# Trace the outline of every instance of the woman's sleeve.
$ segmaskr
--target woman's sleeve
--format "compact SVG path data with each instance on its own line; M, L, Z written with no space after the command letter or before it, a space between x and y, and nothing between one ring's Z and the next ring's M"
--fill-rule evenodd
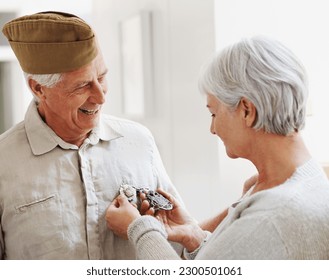
M150 260L166 260L181 259L176 252L167 240L167 235L165 230L162 224L152 216L142 216L134 221L128 228L128 237L135 247L136 251L137 259Z

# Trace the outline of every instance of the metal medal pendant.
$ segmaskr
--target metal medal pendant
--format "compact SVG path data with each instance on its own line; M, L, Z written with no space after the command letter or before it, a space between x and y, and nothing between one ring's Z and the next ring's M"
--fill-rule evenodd
M120 194L126 196L129 202L137 204L137 195L136 188L135 188L131 185L126 184L122 184L119 190Z
M139 198L138 200L138 195L140 192L145 193L147 199L151 207L153 207L155 211L160 210L171 210L173 207L172 203L169 200L159 193L155 191L149 190L148 188L136 187L132 185L126 184L122 184L120 187L119 192L127 197L128 201L132 203L138 204L138 202L140 203Z
M171 202L169 200L159 193L155 191L148 191L146 194L147 199L152 207L155 209L153 210L172 210L173 206Z

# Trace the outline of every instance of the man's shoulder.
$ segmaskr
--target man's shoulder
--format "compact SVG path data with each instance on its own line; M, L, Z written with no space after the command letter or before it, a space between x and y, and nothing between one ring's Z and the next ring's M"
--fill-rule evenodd
M3 166L8 167L10 162L14 162L19 157L23 157L23 153L27 153L25 152L29 149L29 143L26 134L25 130L24 121L11 128L0 135L0 165L4 170Z
M133 133L145 134L150 136L152 135L149 129L142 124L138 122L127 119L114 116L105 114L102 114L102 119L104 122L115 130L122 134Z
M0 149L8 147L8 145L18 144L16 143L26 136L24 121L21 122L15 125L0 135Z

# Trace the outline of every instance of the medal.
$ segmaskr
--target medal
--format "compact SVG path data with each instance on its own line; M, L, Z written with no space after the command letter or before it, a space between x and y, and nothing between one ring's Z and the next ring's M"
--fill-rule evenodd
M120 194L122 194L127 197L128 201L132 203L138 204L139 201L138 196L140 193L144 193L151 207L153 207L155 211L160 210L172 210L173 206L171 202L169 200L159 193L155 191L149 190L148 188L136 187L132 185L126 184L122 184L120 187Z

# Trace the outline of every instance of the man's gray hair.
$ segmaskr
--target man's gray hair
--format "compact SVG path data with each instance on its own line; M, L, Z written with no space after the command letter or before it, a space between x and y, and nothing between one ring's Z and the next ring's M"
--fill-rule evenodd
M59 73L51 74L32 74L26 73L24 72L25 79L28 85L28 81L31 79L35 80L35 81L41 85L46 87L51 88L55 86L61 81L63 74ZM39 98L32 92L32 93L36 101L39 101Z
M274 40L264 37L258 36L243 40L224 49L206 66L199 80L199 87L201 92L214 95L222 102L233 109L236 109L241 99L245 98L251 101L255 105L257 112L257 118L253 126L256 130L262 130L266 132L282 135L288 135L303 128L305 124L306 106L308 93L306 73L302 65L292 52L280 43Z

